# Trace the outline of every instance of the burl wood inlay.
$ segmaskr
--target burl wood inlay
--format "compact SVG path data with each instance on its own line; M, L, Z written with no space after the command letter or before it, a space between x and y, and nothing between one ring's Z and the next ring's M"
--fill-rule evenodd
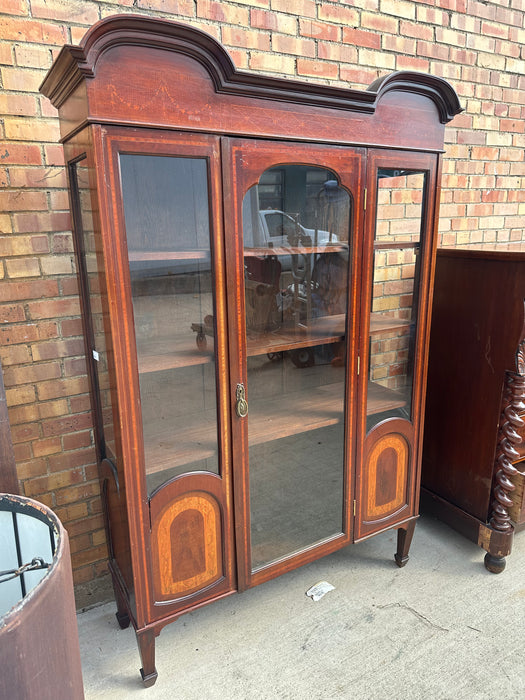
M376 443L370 454L368 463L369 475L369 489L368 494L366 520L382 517L400 508L406 501L406 488L408 464L408 445L404 438L398 435L386 435Z
M220 512L217 502L208 494L200 493L191 493L183 496L167 506L162 513L153 531L155 545L154 554L155 561L157 597L164 599L188 595L196 590L209 585L222 576Z

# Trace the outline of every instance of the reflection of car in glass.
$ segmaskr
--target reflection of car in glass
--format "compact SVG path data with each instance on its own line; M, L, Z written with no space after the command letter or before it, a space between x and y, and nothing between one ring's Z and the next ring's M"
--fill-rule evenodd
M274 246L290 246L301 245L306 246L325 245L330 242L335 242L338 238L328 231L311 229L303 226L291 215L278 210L259 210L259 230L255 233L253 246L266 246L270 244ZM245 232L245 246L247 244Z

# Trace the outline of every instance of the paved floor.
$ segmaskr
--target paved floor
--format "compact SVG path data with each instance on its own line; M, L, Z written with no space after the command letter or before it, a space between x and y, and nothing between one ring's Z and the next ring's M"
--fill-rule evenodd
M525 696L525 531L517 536L504 573L492 576L483 567L483 551L440 522L423 516L417 525L409 564L402 570L394 565L395 533L387 533L348 548L249 591L228 598L184 616L161 632L156 644L158 681L151 689L143 689L139 675L139 657L132 629L120 630L115 620L113 603L97 607L78 616L86 698L123 699L136 698L182 700L325 700L336 698L359 700L523 700ZM324 579L336 587L316 603L305 595L307 588Z

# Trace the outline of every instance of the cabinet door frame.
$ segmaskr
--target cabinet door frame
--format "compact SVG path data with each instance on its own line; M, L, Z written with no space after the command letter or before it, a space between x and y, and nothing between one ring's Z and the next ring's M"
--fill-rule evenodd
M422 437L427 364L427 349L429 339L432 296L433 268L437 244L437 228L436 217L439 204L439 193L436 188L441 169L441 154L397 150L369 149L367 161L367 206L365 216L365 242L362 272L362 297L361 301L362 319L360 347L360 372L355 485L356 503L355 542L417 517L419 498L419 479L417 466L421 459ZM394 169L427 173L423 196L420 248L417 318L417 330L415 339L413 381L411 395L411 420L388 418L367 432L367 393L370 352L369 342L374 266L374 245L378 196L377 173L380 168ZM382 514L373 503L376 486L370 482L370 472L377 474L368 460L378 458L373 449L382 442L388 447L390 441L392 449L407 450L406 475L397 474L397 493L394 508ZM375 511L377 516L371 518L366 514ZM401 488L405 492L401 498Z
M143 619L137 620L139 627L157 620L173 617L180 611L201 605L208 600L235 590L234 552L232 522L231 443L229 434L228 355L225 302L225 264L222 225L222 187L220 171L220 143L215 135L108 126L100 129L99 152L104 159L104 177L99 179L99 189L104 192L106 220L102 226L112 333L114 340L116 382L119 395L123 458L126 476L127 502L131 534L137 597L142 598L138 609L143 611ZM129 266L120 175L119 158L120 154L206 158L208 162L208 181L211 261L214 275L214 292L216 335L215 366L216 374L219 474L198 472L199 487L204 491L207 478L212 496L219 499L222 525L222 578L212 586L173 601L155 601L155 582L159 574L153 570L150 500L157 497L166 502L165 490L174 489L180 494L180 481L187 477L183 474L165 483L149 496L147 492L138 367ZM193 475L190 489L194 489L195 479Z
M356 397L357 343L359 324L358 290L362 240L362 216L364 192L364 149L312 143L295 143L243 138L226 138L222 140L224 183L224 203L226 254L228 262L228 305L230 360L230 393L232 424L235 522L239 591L256 585L338 549L352 541L353 533L353 457L355 450ZM342 532L253 571L251 566L250 507L249 482L248 435L247 421L237 416L234 409L237 383L243 383L247 390L249 404L249 387L247 383L247 351L246 347L243 244L242 221L242 204L245 193L258 182L260 176L265 170L280 164L310 165L334 171L340 180L340 185L348 190L352 198L352 243L350 255L347 318L347 334L344 469L343 522Z

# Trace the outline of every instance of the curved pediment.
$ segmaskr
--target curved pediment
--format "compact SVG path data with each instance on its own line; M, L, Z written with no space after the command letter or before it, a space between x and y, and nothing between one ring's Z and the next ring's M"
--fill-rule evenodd
M377 80L366 90L362 90L315 84L297 80L263 75L237 70L226 50L214 37L194 27L176 22L138 15L115 15L98 22L86 34L79 46L65 45L40 88L56 108L60 107L82 80L96 77L98 58L113 48L121 46L134 46L171 51L191 57L205 67L217 93L257 97L306 105L320 106L372 114L383 95L392 90L400 90L430 97L437 106L441 122L446 123L461 110L456 93L450 85L442 79L415 72L397 72Z

